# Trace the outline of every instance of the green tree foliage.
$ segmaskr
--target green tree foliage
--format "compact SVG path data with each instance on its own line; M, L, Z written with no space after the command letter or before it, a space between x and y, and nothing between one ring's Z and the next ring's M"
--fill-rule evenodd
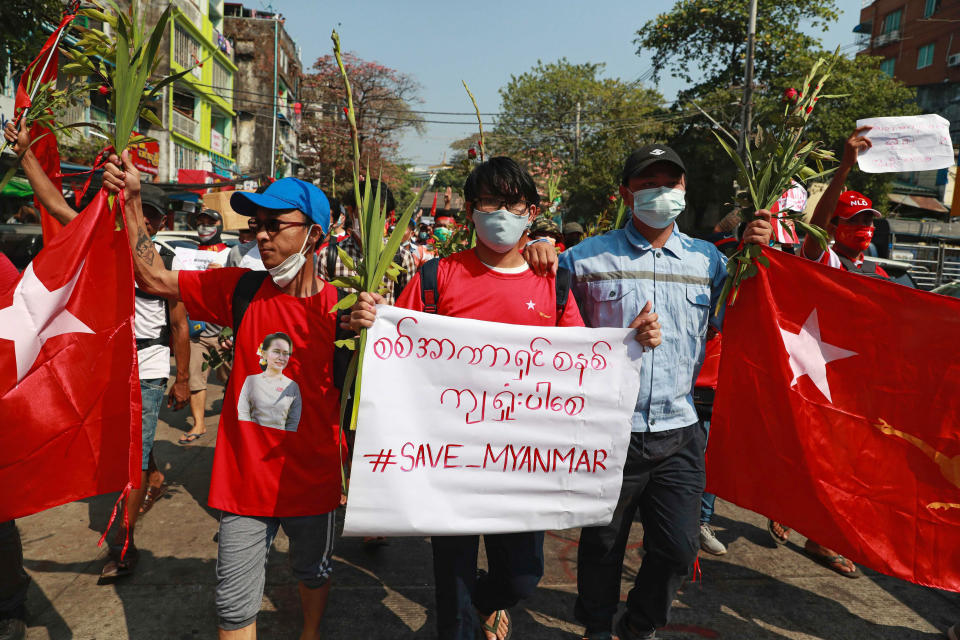
M47 37L43 29L44 24L55 26L59 23L64 5L58 0L3 0L0 4L0 57L0 85L4 85L12 79L7 77L8 63L13 77L17 77L37 55Z
M487 138L488 155L509 155L523 162L538 181L542 192L546 193L546 184L549 177L559 175L567 216L589 221L610 205L610 196L616 193L620 167L627 154L637 146L666 138L668 130L660 117L663 100L657 91L618 79L602 77L604 65L593 63L575 64L561 59L551 63L538 62L530 71L511 78L501 90L501 114L495 131ZM576 118L578 101L580 105L580 142L578 155L576 140Z
M659 80L664 70L692 85L684 94L702 95L718 88L742 84L747 35L749 0L679 0L671 10L645 23L636 33L637 55L650 60L655 80ZM760 81L774 77L782 60L793 52L811 49L819 44L819 40L804 33L824 29L838 17L835 0L758 0L755 75ZM695 85L694 78L701 78Z

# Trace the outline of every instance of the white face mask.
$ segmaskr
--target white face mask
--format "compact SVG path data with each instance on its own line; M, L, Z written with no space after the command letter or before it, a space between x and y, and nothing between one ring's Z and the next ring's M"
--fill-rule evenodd
M217 234L218 228L216 225L198 225L197 228L198 235L201 241L206 241L211 239Z
M307 245L313 226L307 227L307 233L300 250L296 253L288 257L280 264L274 267L268 269L270 275L274 282L279 288L283 288L291 282L301 270L306 261L306 257L304 251Z
M641 222L653 228L662 229L670 225L685 208L685 191L681 189L665 187L651 188L633 192L633 216Z
M505 209L501 209L491 212L473 211L473 220L478 239L486 246L496 252L502 254L514 249L530 224L529 218L525 215L519 216Z

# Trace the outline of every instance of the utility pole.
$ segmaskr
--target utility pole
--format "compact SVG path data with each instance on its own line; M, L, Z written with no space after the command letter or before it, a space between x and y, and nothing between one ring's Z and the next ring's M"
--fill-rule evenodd
M745 63L744 85L741 109L741 130L738 143L738 154L746 161L746 139L752 127L752 101L754 70L754 58L756 35L757 7L757 0L750 0L746 58Z
M274 67L273 100L273 113L270 162L270 179L276 178L276 146L277 140L276 136L277 126L278 104L278 38L279 20L276 14L274 16L275 31L274 36L274 53L273 57Z
M576 105L576 114L575 137L574 162L575 166L579 164L579 157L581 134L580 129L581 103L579 100Z

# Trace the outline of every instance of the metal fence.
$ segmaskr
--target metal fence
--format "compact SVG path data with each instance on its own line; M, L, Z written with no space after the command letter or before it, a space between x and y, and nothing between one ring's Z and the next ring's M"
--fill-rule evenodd
M960 281L960 246L940 244L894 243L891 247L890 258L911 264L909 272L914 281L920 289L928 290L945 283Z

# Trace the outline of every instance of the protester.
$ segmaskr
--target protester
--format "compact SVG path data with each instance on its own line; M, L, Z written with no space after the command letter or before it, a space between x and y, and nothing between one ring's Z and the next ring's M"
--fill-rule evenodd
M477 246L425 264L396 303L399 307L455 317L538 326L582 326L582 320L572 297L558 310L555 276L535 276L516 249L525 243L529 223L537 217L540 199L534 182L528 172L508 157L494 157L474 168L464 186L466 217L476 228ZM439 637L443 640L475 640L480 625L483 639L506 638L513 632L513 621L507 610L532 594L543 574L543 532L484 535L489 571L477 575L478 536L432 536ZM362 293L349 319L353 330L371 326L375 317L375 304L385 302L378 294ZM424 291L431 291L435 307L424 307Z
M542 238L554 246L558 252L562 252L565 248L563 241L563 237L560 231L560 227L549 217L541 216L536 219L531 226L529 236L531 240L536 240Z
M188 374L191 364L186 313L182 304L172 302L137 289L134 307L134 325L142 402L142 476L139 488L130 491L125 503L127 527L118 526L110 545L110 556L101 573L101 578L116 578L131 574L140 555L134 544L134 531L138 516L148 511L167 490L162 473L158 470L153 454L153 446L158 418L170 371L170 348L172 344L177 373L167 401L168 407L180 410L188 400ZM30 148L29 134L23 125L18 132L12 122L8 122L4 131L5 138L12 143L15 152L22 153L21 165L40 202L58 222L65 225L78 216L47 176ZM142 200L145 223L152 244L159 248L152 240L164 226L167 216L167 199L161 189L144 184ZM172 263L173 254L164 248L160 258L168 265ZM128 535L129 549L121 561L120 554ZM124 520L122 514L116 520L121 524Z
M569 249L581 242L585 234L583 227L578 222L568 222L563 225L562 231L565 247Z
M338 278L347 277L356 275L356 271L347 267L339 255L338 248L344 250L356 264L361 264L363 256L362 239L360 235L360 224L354 190L348 190L341 202L345 211L345 225L349 233L348 237L340 241L331 237L328 243L318 254L318 270L321 277L329 282ZM417 268L416 259L410 251L401 247L393 259L403 270L394 282L385 277L384 284L388 290L386 299L392 304L403 290ZM388 215L396 209L395 201L391 190L384 184L380 183L381 199ZM378 185L377 180L371 180L370 187L372 193L376 193ZM358 188L362 194L367 186L362 180Z
M254 638L264 587L267 555L280 526L290 539L290 559L302 602L305 640L319 638L319 626L329 593L334 532L334 513L340 501L340 446L334 435L338 422L339 391L348 359L335 349L337 318L331 310L338 300L338 291L318 277L310 252L329 227L330 210L325 194L313 185L291 177L278 180L261 194L238 192L230 198L233 210L250 217L250 227L255 229L266 273L230 268L201 271L171 271L162 265L148 239L141 208L138 171L124 151L122 172L114 155L105 170L104 183L111 191L124 191L126 224L138 285L151 294L182 300L192 318L233 326L236 338L233 372L225 392L209 494L209 506L222 511L219 528L216 597L220 638ZM291 349L282 374L297 384L303 408L296 431L263 426L252 420L238 420L238 398L246 377L261 373L259 348L280 329L289 339Z
M808 234L802 246L803 257L837 268L874 277L889 279L885 271L873 262L865 262L863 256L873 236L875 216L880 216L879 212L871 208L871 201L860 193L853 191L843 191L843 186L860 153L873 145L864 135L871 127L856 128L846 142L840 164L817 204L811 222L826 229L835 241L833 248L823 249L812 235ZM817 562L846 577L858 578L861 574L854 563L842 555L808 538L804 546L805 553ZM777 545L784 545L788 540L792 529L769 519L768 530Z
M704 359L693 389L693 399L698 418L703 426L708 440L712 413L712 408L719 376L719 366L722 344L721 334L711 326L708 330L708 339L706 343ZM711 526L716 500L716 495L703 490L701 499L699 540L701 549L713 555L725 555L728 549L717 537Z
M256 234L251 229L239 229L237 231L239 244L230 248L224 266L231 267L236 267L240 266L257 270L265 270L257 248Z
M418 222L412 217L404 236L404 241L401 246L408 250L414 257L417 269L423 264L436 256L428 243L429 235L427 231L418 228Z
M208 380L211 367L205 366L209 352L221 348L219 337L223 327L216 324L203 322L191 317L190 326L190 360L189 383L191 395L190 400L190 408L193 425L178 441L180 445L189 445L202 437L206 432L205 418ZM228 248L221 238L223 223L221 214L216 210L205 208L197 216L195 224L199 240L198 250L220 252ZM219 263L211 263L209 268L220 268ZM227 259L231 258L228 252Z
M655 637L655 630L668 622L673 598L697 558L701 496L704 486L705 431L699 425L691 394L703 356L708 322L719 328L720 318L712 314L726 278L725 260L714 245L683 235L673 222L685 207L686 173L681 157L665 145L649 145L630 154L623 167L620 194L633 212L632 225L584 241L560 255L559 264L573 272L573 290L588 326L631 326L640 330L663 326L663 344L644 353L641 365L641 381L620 498L610 525L582 529L578 555L578 596L575 613L590 639L609 639L618 603L624 552L634 516L639 508L644 531L644 558L627 601L627 613L619 619L616 630L620 640ZM762 210L746 229L743 241L767 245L772 234L768 212ZM546 244L532 244L524 251L529 263L539 271L551 269L558 259Z

